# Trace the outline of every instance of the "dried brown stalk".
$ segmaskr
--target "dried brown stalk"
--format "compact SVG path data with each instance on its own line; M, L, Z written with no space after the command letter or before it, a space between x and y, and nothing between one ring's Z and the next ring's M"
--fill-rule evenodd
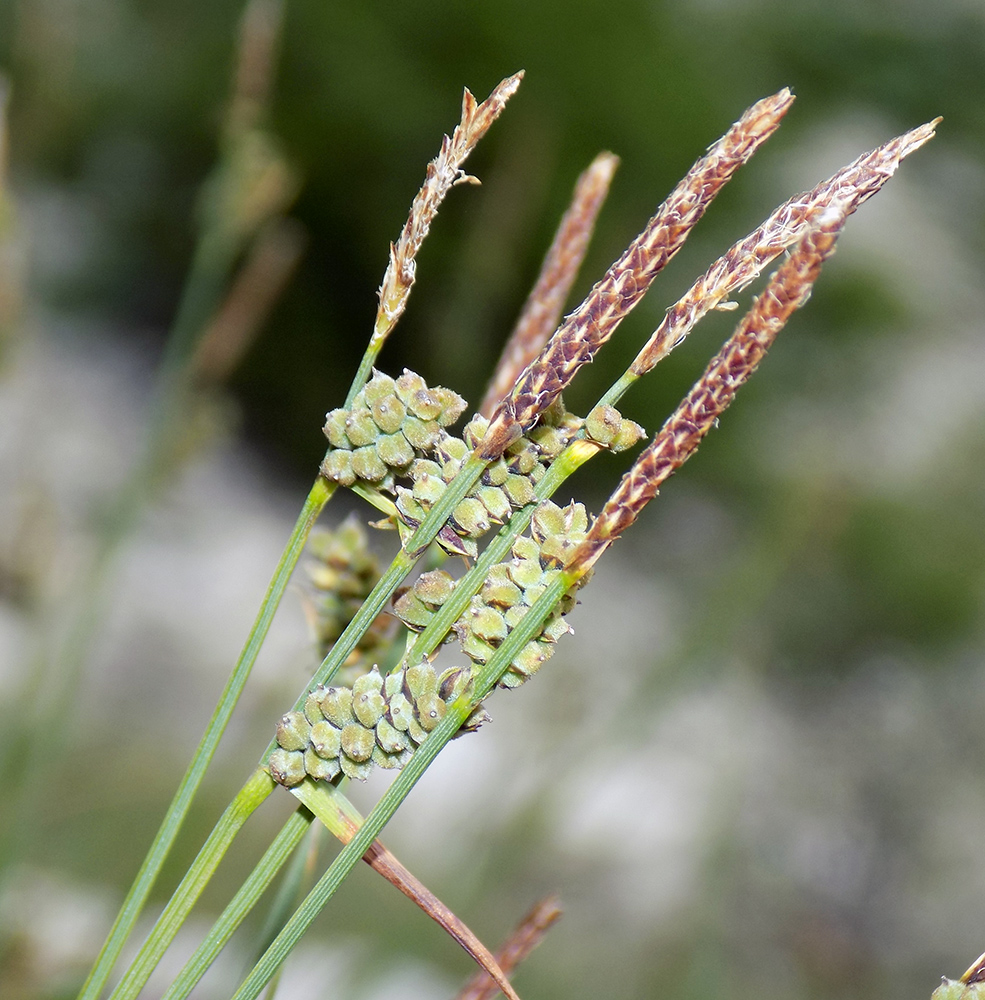
M845 207L846 215L851 214L882 187L895 172L901 161L933 137L937 118L863 155L811 190L789 199L772 213L764 223L720 257L677 303L673 305L631 366L632 373L638 376L645 374L683 340L698 321L730 295L743 289L784 250L801 239L830 204L837 202Z
M642 232L573 313L568 316L537 359L524 370L511 395L501 401L493 415L487 432L475 452L487 462L498 458L558 396L581 366L590 362L601 345L611 336L621 321L640 300L655 277L679 249L712 200L734 173L777 128L794 97L786 89L753 105L693 167L667 198Z
M379 840L375 840L363 856L363 860L379 874L408 897L451 936L477 963L483 970L483 978L494 981L497 988L512 1000L519 1000L498 960L464 922L459 918L399 861ZM359 825L350 819L340 817L341 828L331 830L342 843L346 844L358 833Z
M751 376L791 314L806 302L824 261L830 256L846 217L845 207L835 203L816 220L817 229L808 232L772 278L733 333L671 417L629 470L590 527L587 537L571 557L569 568L585 573L613 541L636 519L642 509L657 493L661 485L694 453L700 442L734 398L737 389Z
M536 904L517 926L495 956L501 969L508 975L512 974L522 961L539 945L546 933L562 914L557 896L549 896ZM491 1000L499 991L499 986L485 974L480 972L457 994L455 1000Z
M475 146L502 111L507 101L517 89L523 76L522 71L503 80L483 103L478 105L468 89L464 90L461 122L450 137L444 135L439 155L428 164L425 182L413 202L408 219L396 244L390 245L390 259L379 292L379 304L371 345L377 351L404 310L415 278L416 256L442 201L453 186L460 183L477 183L476 179L462 172L462 165Z
M503 350L479 410L480 414L488 418L496 406L512 388L520 373L540 352L559 323L564 304L579 270L594 230L595 221L607 195L619 158L612 153L602 152L578 178L570 205L563 217L544 261L536 283L525 303L514 329Z

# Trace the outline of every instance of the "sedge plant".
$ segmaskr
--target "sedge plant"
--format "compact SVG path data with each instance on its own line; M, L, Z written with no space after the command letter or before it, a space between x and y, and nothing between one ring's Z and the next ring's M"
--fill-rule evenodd
M461 120L431 163L398 241L391 245L374 326L346 399L326 415L327 450L247 640L192 762L79 998L102 996L236 704L286 585L311 536L308 597L305 606L324 657L310 682L271 730L271 740L195 858L132 961L115 981L111 1000L137 998L242 826L270 795L293 795L298 805L166 992L167 1000L186 998L280 871L287 871L255 962L235 992L234 1000L254 1000L271 980L360 858L416 902L470 952L483 968L460 996L478 998L499 991L516 998L508 977L558 916L557 902L546 900L526 917L495 956L378 841L381 831L447 742L488 724L485 702L499 688L520 688L542 670L569 627L565 619L602 555L636 520L664 483L691 456L762 360L781 328L806 301L849 216L893 175L901 160L934 136L932 121L867 153L811 190L787 200L754 231L726 251L671 308L631 364L583 418L567 411L561 395L637 304L728 180L778 128L794 99L787 89L753 104L700 158L578 307L561 315L618 160L604 152L585 171L477 412L457 431L468 407L457 393L410 371L389 374L376 367L386 340L408 305L421 244L450 189L473 181L462 165L522 82L518 73L501 82L481 104L465 91ZM707 311L723 308L785 251L785 258L688 394L647 444L643 428L616 408L625 392L683 340ZM349 521L333 532L310 535L320 512L339 489L349 489L373 505L376 526L394 530L400 546L388 567L377 566L361 526ZM602 451L621 453L639 450L596 517L575 500L561 506L553 499L571 474ZM329 830L344 846L304 894L303 839L315 823ZM344 797L346 781L364 779L376 767L397 775L365 818ZM455 664L441 668L435 658L445 644L458 649ZM562 683L548 673L538 683Z

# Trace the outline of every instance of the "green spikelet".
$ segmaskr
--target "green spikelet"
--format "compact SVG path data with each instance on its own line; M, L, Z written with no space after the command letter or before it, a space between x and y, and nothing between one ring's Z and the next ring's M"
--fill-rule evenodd
M340 774L364 780L376 765L386 769L401 768L445 715L448 703L466 691L472 677L470 667L451 667L438 678L432 665L425 661L382 677L376 667L356 680L353 686L319 687L313 691L306 702L306 712L287 713L277 728L277 747L267 763L272 777L281 784L294 786L306 776L330 781ZM472 732L490 718L481 705L475 707L462 728L462 732Z

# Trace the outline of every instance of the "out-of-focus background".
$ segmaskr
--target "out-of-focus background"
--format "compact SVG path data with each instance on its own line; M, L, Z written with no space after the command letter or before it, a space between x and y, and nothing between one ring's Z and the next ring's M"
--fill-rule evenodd
M754 100L789 85L799 97L780 131L725 190L666 273L568 397L583 413L633 356L667 308L709 262L780 203L889 137L943 114L937 137L852 219L813 296L708 442L601 565L553 661L527 688L492 699L493 724L449 747L395 818L385 838L397 855L492 945L538 896L557 890L567 913L516 979L523 997L921 998L985 949L985 399L985 73L985 14L979 3L771 0L469 4L285 4L265 126L297 183L288 243L300 262L241 361L212 393L198 431L152 492L107 568L81 644L66 635L142 440L152 379L193 253L202 186L221 153L242 3L11 0L0 6L0 67L8 82L8 169L0 219L0 722L20 734L10 715L51 650L80 649L66 701L27 740L43 767L0 900L4 998L74 996L212 710L321 455L323 413L341 403L370 330L387 253L443 132L456 125L463 85L482 99L501 78L523 67L525 83L468 164L483 186L453 191L422 251L412 303L379 363L394 374L406 365L476 402L579 173L601 148L623 159L572 302L605 270L696 157ZM420 912L368 871L357 871L287 966L280 996L451 997L470 963ZM289 593L236 720L157 894L161 903L316 664L298 597ZM730 329L735 315L715 315L624 400L624 412L654 431ZM248 826L177 950L187 954L291 806L278 796ZM626 464L618 458L595 462L569 489L596 510ZM195 995L228 997L251 954L247 932ZM322 521L337 522L358 503L333 500ZM351 790L367 810L383 784ZM169 954L154 996L182 961Z

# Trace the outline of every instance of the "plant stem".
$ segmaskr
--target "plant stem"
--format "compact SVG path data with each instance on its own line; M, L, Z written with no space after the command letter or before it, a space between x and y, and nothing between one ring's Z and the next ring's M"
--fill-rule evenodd
M235 836L252 813L269 795L276 785L267 772L258 768L226 809L159 917L153 929L121 981L111 995L111 1000L134 1000L141 990L214 872Z
M311 826L313 815L302 805L290 817L247 879L237 891L233 898L162 998L162 1000L185 1000L263 893ZM304 851L299 854L302 872L304 867Z
M524 644L540 632L543 623L572 582L567 574L560 573L552 581L485 666L478 671L474 687L448 706L445 716L418 748L408 763L377 803L358 832L339 854L234 995L233 1000L256 1000L261 991L354 866L362 857L427 768L444 746L457 732L474 707L495 685Z
M95 964L79 995L79 1000L96 1000L108 979L114 964L142 909L181 826L250 673L312 526L334 491L334 485L318 477L310 491L277 566L246 643L222 693L206 730Z

